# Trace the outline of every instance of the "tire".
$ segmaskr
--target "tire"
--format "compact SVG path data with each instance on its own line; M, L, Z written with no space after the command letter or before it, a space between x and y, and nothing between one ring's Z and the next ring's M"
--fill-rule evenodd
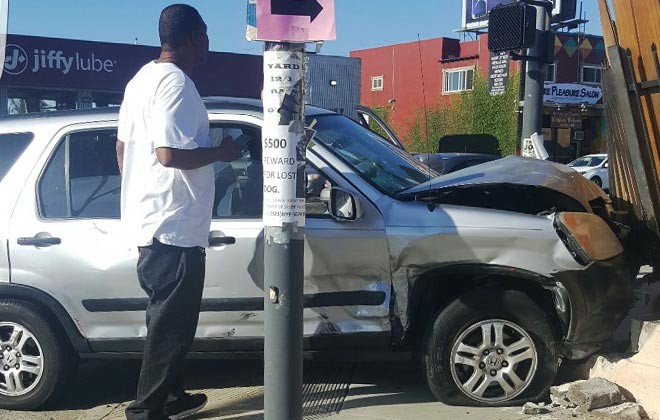
M37 306L26 302L3 299L0 303L0 343L2 343L0 366L0 408L15 410L34 410L42 408L55 400L64 389L69 379L75 374L76 358L68 342L59 339L55 329L50 325ZM15 386L20 382L20 387Z
M428 326L422 344L422 368L429 388L437 399L450 405L500 406L544 398L556 375L558 365L557 344L553 331L542 310L523 292L513 290L481 289L465 295L452 302L438 314L433 323ZM499 347L492 338L503 337ZM486 337L491 337L491 345L486 344ZM485 380L497 382L488 385ZM518 380L514 381L513 371Z
M602 188L602 181L600 177L596 176L595 176L591 178L591 181L595 183L598 186Z

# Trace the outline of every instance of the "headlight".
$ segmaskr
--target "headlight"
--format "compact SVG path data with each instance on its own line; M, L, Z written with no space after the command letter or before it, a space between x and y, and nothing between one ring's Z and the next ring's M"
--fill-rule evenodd
M554 223L558 233L569 250L578 262L585 265L593 261L604 261L623 253L623 248L618 238L603 219L595 215L588 213L564 212L556 215Z

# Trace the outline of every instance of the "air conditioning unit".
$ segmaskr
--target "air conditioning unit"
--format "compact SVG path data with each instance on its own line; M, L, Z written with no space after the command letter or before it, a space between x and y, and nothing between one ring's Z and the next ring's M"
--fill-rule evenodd
M576 141L583 141L584 139L584 131L575 131L573 134L573 139Z

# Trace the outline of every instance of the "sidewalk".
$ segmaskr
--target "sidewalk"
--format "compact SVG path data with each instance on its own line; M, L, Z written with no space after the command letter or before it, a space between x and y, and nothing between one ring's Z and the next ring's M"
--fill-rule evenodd
M304 411L306 420L326 419L333 420L434 420L442 419L465 420L516 420L530 417L520 415L520 408L486 408L450 407L435 401L412 364L383 363L354 365L305 363ZM0 410L0 420L115 420L124 419L124 408L133 397L139 366L135 361L108 361L104 362L87 362L82 368L77 382L59 405L51 411L35 412L16 412ZM208 393L209 403L204 410L189 419L263 420L263 371L260 363L255 361L194 361L189 364L189 390Z

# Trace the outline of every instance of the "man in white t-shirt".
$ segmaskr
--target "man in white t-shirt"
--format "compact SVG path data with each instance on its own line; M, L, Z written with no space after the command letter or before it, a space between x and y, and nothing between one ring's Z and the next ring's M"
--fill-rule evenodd
M127 85L119 116L117 155L122 176L121 217L132 242L139 250L137 272L140 285L150 298L146 314L147 334L136 400L125 410L128 420L148 420L179 419L200 410L208 402L204 394L191 395L184 392L183 381L184 363L193 341L198 321L205 274L205 248L208 242L214 193L214 176L212 163L216 161L231 161L238 156L241 147L230 138L225 138L220 147L210 147L208 114L194 83L190 77L194 66L204 62L208 55L207 27L197 10L187 5L176 4L165 8L160 15L159 32L162 48L160 58L145 65Z

